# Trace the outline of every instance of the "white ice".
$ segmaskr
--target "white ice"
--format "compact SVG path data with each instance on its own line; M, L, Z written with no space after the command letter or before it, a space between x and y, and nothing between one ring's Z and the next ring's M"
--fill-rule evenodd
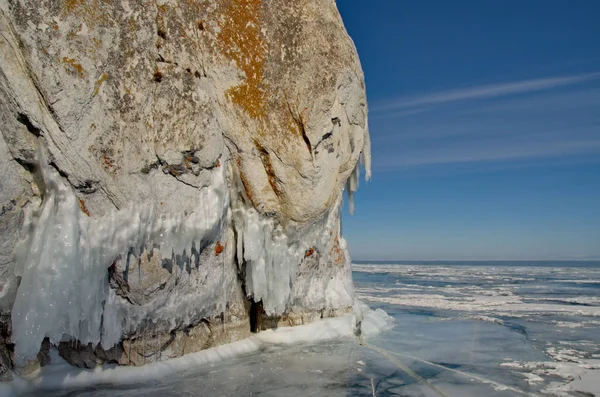
M352 269L361 273L355 276L357 296L372 304L380 303L384 309L395 308L397 321L401 324L385 342L405 358L411 355L429 363L444 362L462 366L461 371L483 373L485 378L517 389L528 395L570 396L575 395L599 395L600 381L600 347L597 330L600 314L600 300L596 287L600 274L598 268L590 267L571 268L539 267L403 265L389 264L355 264ZM462 384L456 395L469 395ZM452 389L444 385L444 393Z
M332 247L332 236L339 236L338 241L343 250L346 243L340 234L339 217L341 196L334 206L316 222L303 227L291 224L284 228L272 219L260 215L254 208L240 205L234 208L234 222L238 235L237 255L246 262L246 292L255 302L262 301L266 314L280 314L284 312L289 301L293 286L296 281L298 268L304 257L307 249L312 248L319 252L329 252ZM320 307L345 307L353 303L345 301L333 287L324 292L318 290L310 297L317 299L313 304Z
M361 327L371 336L393 326L393 321L383 310L372 311L366 305L358 302L352 313L339 317L320 320L310 324L293 327L286 327L260 332L246 339L169 360L148 364L140 367L107 365L91 370L74 368L63 360L54 349L51 353L51 364L42 368L33 380L27 381L18 377L10 383L0 383L0 396L25 396L37 390L53 390L72 389L104 385L119 385L134 384L168 377L195 368L200 368L214 362L255 352L271 345L292 345L304 342L312 342L342 338L355 338L356 323L362 322Z
M198 246L204 237L219 228L228 208L229 198L222 168L212 173L212 184L198 193L198 209L190 214L157 215L152 203L113 212L101 218L88 218L80 208L78 199L54 169L41 160L41 170L45 186L43 204L25 214L24 239L18 249L16 274L22 278L12 312L12 335L15 346L15 361L18 366L37 355L42 340L47 336L54 345L67 337L79 340L83 343L101 343L106 349L120 340L122 319L114 306L116 298L107 283L107 269L120 255L125 256L131 247L141 252L143 248L158 245L164 258L170 258L174 253L191 255L190 249L194 240Z
M123 332L133 330L150 315L152 321L175 325L181 320L185 322L211 304L222 311L225 304L218 299L221 279L211 273L211 286L204 286L198 294L173 293L161 300L142 306L119 304L121 299L108 287L107 270L118 258L126 258L130 249L140 253L146 248L158 247L164 259L181 255L192 258L192 245L200 246L203 239L213 239L221 230L230 213L230 201L223 166L212 172L210 185L198 191L196 210L191 213L158 214L155 203L148 203L109 213L100 218L90 218L81 211L77 196L52 167L43 164L41 170L45 186L44 199L39 207L28 210L15 273L22 278L12 312L13 335L15 346L15 362L19 367L35 356L45 336L54 344L64 340L76 339L83 343L101 343L104 348L109 348L119 341ZM284 227L250 207L240 205L233 210L234 225L238 233L238 257L246 262L246 292L256 301L262 301L267 314L282 314L288 304L299 266L307 249L312 247L320 252L330 252L333 236L338 236L340 249L345 250L345 242L340 234L339 213L342 200L341 194L334 206L318 221L303 227L291 225ZM351 305L354 297L334 288L347 289L344 282L336 278L325 294L318 290L313 298L321 301L312 303L321 307L343 308ZM352 181L351 191L356 188ZM358 166L353 180L357 178Z

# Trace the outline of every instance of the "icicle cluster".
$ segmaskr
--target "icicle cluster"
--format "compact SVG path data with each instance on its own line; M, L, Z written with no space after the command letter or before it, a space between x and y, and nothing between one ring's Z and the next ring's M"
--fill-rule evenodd
M213 173L211 186L199 192L197 210L189 215L157 216L153 205L149 204L114 212L98 219L89 218L81 211L78 199L53 168L43 165L41 170L46 188L42 206L27 215L24 229L25 239L21 242L17 260L19 267L15 270L21 280L12 312L13 340L15 344L15 360L18 366L37 355L42 340L47 336L52 343L58 343L66 337L78 340L84 344L91 342L109 348L120 340L123 320L119 318L115 303L116 297L113 291L109 293L107 269L121 254L124 258L131 247L139 252L148 247L159 247L164 259L176 254L191 256L191 246L222 227L222 219L229 206L229 196L222 169Z
M245 261L246 267L246 293L255 300L263 302L263 307L267 314L280 314L284 312L289 301L291 291L297 275L298 268L303 259L307 249L312 248L321 252L328 252L331 247L332 237L339 234L339 209L340 197L335 206L318 221L306 227L301 228L291 225L285 228L276 224L274 220L260 215L254 208L242 206L234 210L234 218L238 235L237 245L237 256L239 261Z
M346 183L345 189L348 197L348 205L350 214L354 214L354 193L359 189L360 169L359 163L357 163L352 173ZM360 156L360 160L365 170L365 180L369 181L371 177L371 158L370 137L367 129L364 130L364 145Z

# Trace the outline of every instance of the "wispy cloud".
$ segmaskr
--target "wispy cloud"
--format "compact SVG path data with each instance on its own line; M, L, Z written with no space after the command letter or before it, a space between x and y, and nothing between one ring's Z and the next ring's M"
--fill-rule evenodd
M375 170L385 171L400 170L412 170L416 167L439 165L439 166L464 164L503 163L507 165L516 161L525 165L529 160L560 159L593 156L600 156L600 97L596 98L600 91L587 89L574 91L562 91L551 96L538 94L534 97L493 101L454 107L449 111L432 109L429 113L390 122L382 118L372 126L372 141L374 150L373 163Z
M497 142L493 145L468 145L456 148L443 148L410 152L393 155L385 155L375 158L375 166L382 171L428 165L499 161L556 157L575 155L581 155L597 153L600 149L600 140L582 140L576 141L533 142L509 144Z
M377 113L394 111L400 115L404 115L404 112L397 112L407 109L424 107L445 104L458 101L465 101L477 99L497 98L504 96L534 92L572 85L600 78L600 72L593 73L524 80L499 84L482 85L473 87L436 92L429 94L397 98L371 106L371 112ZM409 115L416 111L410 111Z

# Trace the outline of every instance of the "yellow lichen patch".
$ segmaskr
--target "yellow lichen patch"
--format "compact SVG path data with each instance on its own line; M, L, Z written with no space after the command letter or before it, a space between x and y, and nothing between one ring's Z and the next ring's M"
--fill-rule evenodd
M66 57L62 57L62 62L68 65L76 71L79 76L83 78L87 73L87 71L83 68L81 64L76 61L75 59Z
M226 91L226 95L232 102L242 107L252 118L257 119L265 117L266 113L266 96L263 78L263 71L266 54L266 44L261 36L260 19L261 0L232 0L225 11L219 23L220 31L218 37L219 50L228 58L232 60L245 73L245 82Z
M85 4L86 0L65 0L65 4L64 5L67 12L72 12L78 7Z
M106 73L102 73L101 77L95 82L93 96L96 96L99 92L99 90L103 82L104 82L107 80L108 76Z

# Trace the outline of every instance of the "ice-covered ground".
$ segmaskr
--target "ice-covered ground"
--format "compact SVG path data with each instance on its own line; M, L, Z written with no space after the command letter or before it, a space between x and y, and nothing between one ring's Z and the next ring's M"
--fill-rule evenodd
M576 396L600 395L600 263L580 263L585 267L578 267L576 262L571 267L533 266L468 266L357 264L353 265L357 295L374 307L381 307L396 318L399 325L394 331L381 336L383 344L391 350L472 374L531 395ZM511 395L519 395L514 389Z
M396 265L354 265L354 279L358 296L374 309L382 308L394 319L394 327L389 329L390 322L381 311L368 311L362 322L362 334L357 335L354 325L358 318L353 314L304 326L259 333L246 340L172 360L141 367L106 367L92 371L72 369L55 356L51 366L45 367L40 377L32 383L13 383L9 392L35 396L83 396L87 397L122 396L448 396L463 397L486 396L600 396L600 266L583 268Z
M34 379L28 381L17 377L12 383L0 384L0 396L67 395L71 394L97 396L120 394L127 395L165 395L165 388L175 395L188 395L177 390L189 390L190 395L247 395L238 393L249 389L242 381L249 373L253 379L257 368L247 368L248 363L253 363L261 356L260 362L278 360L283 356L292 361L306 353L319 361L317 345L321 343L326 350L331 342L344 346L339 352L334 349L324 353L330 356L329 360L341 366L348 364L345 354L358 347L358 342L393 327L395 321L382 310L370 310L365 304L357 303L353 312L337 318L324 319L310 324L294 327L287 327L260 332L246 339L170 360L149 364L141 367L105 365L92 370L84 370L73 367L64 361L55 350L50 350L51 364L42 368ZM301 365L297 368L291 367L288 374L283 367L269 367L268 372L273 375L278 372L287 377L291 377L307 368ZM196 377L212 379L212 388L203 387L200 391L190 383ZM263 382L257 374L257 387L265 387ZM223 377L223 371L230 372L229 378ZM340 353L345 355L339 360L335 359Z

